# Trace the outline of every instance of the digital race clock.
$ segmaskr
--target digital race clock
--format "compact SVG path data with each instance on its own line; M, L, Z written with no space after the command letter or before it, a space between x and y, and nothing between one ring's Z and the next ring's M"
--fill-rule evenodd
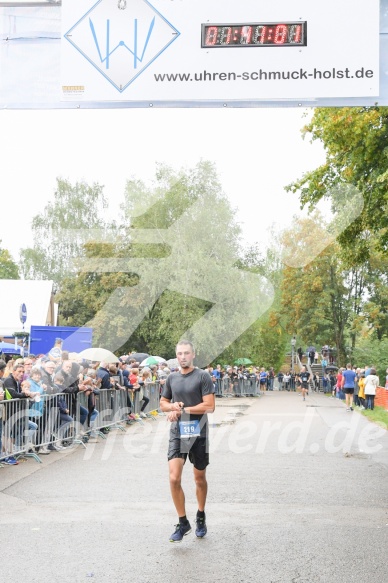
M287 46L307 46L307 21L299 21L297 22L256 23L230 24L202 24L202 48L239 47Z

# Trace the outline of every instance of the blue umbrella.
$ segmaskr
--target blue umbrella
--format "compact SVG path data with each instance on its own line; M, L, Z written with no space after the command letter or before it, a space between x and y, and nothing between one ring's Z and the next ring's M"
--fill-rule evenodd
M0 342L0 353L7 354L21 354L21 347L14 348L16 347L13 344L4 342Z

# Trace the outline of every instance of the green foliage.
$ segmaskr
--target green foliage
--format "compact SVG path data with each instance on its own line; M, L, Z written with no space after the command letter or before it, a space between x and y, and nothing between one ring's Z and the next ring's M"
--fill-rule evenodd
M20 268L24 278L29 279L52 279L60 286L64 278L75 271L74 261L82 254L82 247L85 242L101 237L101 234L96 234L92 231L105 229L104 210L107 205L103 192L103 187L97 184L90 186L83 182L77 183L73 186L67 180L57 179L57 187L52 200L46 206L43 212L33 217L32 226L34 243L32 248L22 249L20 255Z
M19 279L19 272L18 267L14 261L13 261L11 256L8 250L0 248L0 279ZM0 242L1 245L1 239Z
M232 363L237 356L248 357L258 366L279 368L284 362L289 336L283 325L279 311L281 296L282 265L278 251L273 247L267 249L264 256L257 244L247 248L242 254L237 263L239 268L259 274L269 280L275 288L275 296L271 304L271 308L222 353L217 362ZM213 365L218 364L214 361Z
M286 329L290 335L296 333L303 343L321 345L328 344L336 347L340 365L346 364L346 348L349 344L354 348L359 316L362 312L364 285L364 267L348 269L341 259L338 244L334 243L328 246L315 258L305 261L305 252L314 246L314 239L324 238L324 224L321 217L316 216L298 220L291 229L283 233L282 242L290 257L299 257L303 267L285 267L281 287L281 314L285 322Z
M388 367L388 338L386 337L379 339L370 335L369 337L360 339L352 355L352 360L355 365L362 368L365 366L374 366L376 369L380 380L380 384L385 385L386 370Z
M322 142L326 151L326 162L320 167L306 174L287 188L299 195L302 206L308 205L312 209L321 198L331 199L333 211L337 211L335 192L337 187L347 183L356 187L364 197L364 209L359 219L351 224L337 239L346 252L349 264L363 263L370 255L370 233L375 234L379 248L385 255L388 251L388 107L347 107L345 108L317 108L311 121L303 130L305 135L310 135L312 141L317 140Z

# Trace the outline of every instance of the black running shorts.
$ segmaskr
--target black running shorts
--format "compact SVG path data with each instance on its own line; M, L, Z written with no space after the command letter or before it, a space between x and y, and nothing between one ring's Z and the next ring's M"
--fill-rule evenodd
M344 393L347 394L354 394L354 388L344 388Z
M168 461L177 458L181 458L185 460L189 457L189 459L196 469L200 470L204 470L209 463L208 439L206 437L202 437L181 439L179 433L175 434L170 434L168 453Z

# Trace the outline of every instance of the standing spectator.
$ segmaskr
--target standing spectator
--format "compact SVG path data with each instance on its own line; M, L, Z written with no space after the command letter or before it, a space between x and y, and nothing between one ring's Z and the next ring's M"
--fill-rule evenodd
M101 389L110 389L115 387L111 384L111 383L108 363L102 362L101 362L99 367L97 370L97 378L101 378ZM137 371L138 373L137 369L132 369Z
M344 394L342 390L343 384L343 378L342 373L344 369L342 368L341 367L338 371L337 375L336 386L336 397L342 400L344 399Z
M30 396L30 390L23 391L21 384L23 382L24 368L22 364L15 364L13 368L12 372L4 381L4 389L8 390L12 398L12 399L29 398Z
M238 396L237 394L238 388L238 378L237 367L232 368L231 366L228 370L228 373L230 381L229 389L229 393L232 394L235 392L235 395Z
M25 380L29 379L31 370L33 365L33 359L27 357L27 358L24 359L24 371L23 380Z
M3 377L4 379L11 375L12 373L13 366L14 362L13 359L9 359L6 364L6 366L4 369L4 373Z
M354 406L360 406L359 393L359 388L360 372L360 368L357 368L355 372L356 372L356 375L354 385L354 391L353 400Z
M314 363L317 364L318 364L319 354L316 350L314 356Z
M30 406L29 417L38 425L37 438L40 444L43 440L43 426L44 428L43 420L44 404L43 397L45 392L42 385L41 380L41 371L37 366L31 369L29 380L31 392L32 391L39 394L34 401L31 402Z
M291 376L289 372L286 372L283 377L283 381L285 390L289 391L290 390L289 386L290 384L290 380Z
M42 377L41 379L44 390L49 394L54 394L54 386L53 377L56 366L54 362L48 360L42 361L41 370Z
M279 391L283 390L283 383L284 375L282 371L279 371L277 376L278 382L278 389Z
M386 373L386 377L385 388L388 389L388 367L386 370L387 375Z
M48 353L47 356L48 359L58 365L61 362L62 358L62 346L63 342L61 338L56 338L55 341L54 345Z
M322 372L323 376L325 374L326 370L325 370L327 366L328 362L327 362L326 358L323 357L321 360Z
M365 377L365 387L366 409L374 410L374 401L376 393L376 390L379 384L379 378L376 374L376 369L372 367L369 375Z
M329 380L332 394L332 398L336 396L336 377L333 371L331 371L329 375Z
M326 394L328 391L328 381L329 383L328 375L325 373L324 373L322 378L322 382L323 392Z
M267 387L267 373L264 367L263 366L260 370L260 389L263 391L265 391Z
M79 385L80 390L82 390L87 400L87 407L88 413L87 422L88 430L85 437L86 437L85 441L87 441L89 437L94 437L95 435L93 428L94 423L100 412L96 408L96 396L100 394L99 388L101 384L101 379L98 378L95 370L91 368L87 370L83 380Z
M6 364L4 360L0 360L0 459L1 461L2 453L2 420L3 408L2 404L1 404L4 399L5 394L4 392L3 383L2 379L4 374L4 370L6 369ZM14 463L11 459L11 461L6 461L9 465L16 465L18 462L13 457L14 461ZM9 460L9 458L5 458L7 459Z
M300 363L302 363L303 357L303 351L301 347L299 347L297 351L299 357Z
M273 387L275 375L273 367L271 367L268 373L268 387L270 391L273 391Z
M147 417L146 413L144 412L149 402L148 391L147 385L155 382L152 377L150 371L143 371L141 379L139 382L140 387L139 391L139 399L142 404L141 409L139 415L143 418Z
M365 370L361 369L358 382L359 388L358 396L360 404L360 409L364 411L366 403L365 400Z

